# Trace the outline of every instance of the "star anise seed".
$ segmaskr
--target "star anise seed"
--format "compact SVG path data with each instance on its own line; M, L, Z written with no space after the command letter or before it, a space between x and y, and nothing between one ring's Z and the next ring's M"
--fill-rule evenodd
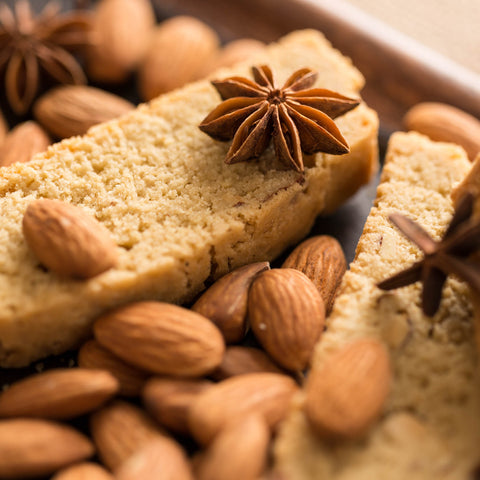
M76 58L70 53L82 48L90 43L90 15L81 11L74 11L59 15L60 6L56 1L49 1L38 16L34 16L27 0L18 0L13 11L4 2L0 6L0 71L4 69L6 98L15 114L22 115L27 111L38 93L42 75L45 74L58 83L77 84L86 84L86 77Z
M422 295L422 309L426 316L433 316L437 311L441 303L442 291L448 275L452 274L469 284L470 288L478 295L480 295L480 265L467 257L480 250L480 221L471 220L473 209L474 198L472 194L466 194L460 200L450 223L442 239L437 242L419 225L410 219L398 213L390 215L389 219L403 234L423 251L425 257L406 269L379 283L378 287L384 290L390 290L409 285L419 281L423 282Z
M321 152L333 154L345 154L350 150L347 143L333 120L356 107L360 102L329 90L320 88L311 88L318 75L306 67L293 73L281 88L276 87L271 69L266 65L252 68L254 81L243 77L231 77L221 81L212 81L223 101L202 121L199 128L216 140L225 141L233 139L224 162L230 164L258 158L268 146L272 138L276 155L283 164L300 172L304 172L303 151L306 155Z

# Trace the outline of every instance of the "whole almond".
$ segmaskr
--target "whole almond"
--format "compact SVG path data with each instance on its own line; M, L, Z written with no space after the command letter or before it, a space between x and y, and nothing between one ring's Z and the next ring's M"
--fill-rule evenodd
M95 81L116 83L123 82L136 67L143 57L148 47L155 20L155 16L150 0L101 0L96 5L93 20L92 35L94 40L87 50L87 58L86 65L88 76Z
M69 467L60 471L55 475L53 476L51 480L114 480L114 477L109 472L96 463L84 462Z
M284 268L293 268L298 270L305 274L315 285L319 291L324 301L327 316L332 308L337 292L347 268L347 262L342 248L339 242L333 237L325 235L321 235L312 237L304 241L297 246L286 259L282 266Z
M128 364L100 345L96 340L92 339L83 344L78 353L78 366L90 369L102 369L107 371L115 377L119 384L119 394L129 397L138 396L140 393L149 375L142 370Z
M118 381L107 371L76 368L69 369L65 368L46 371L23 379L13 384L0 395L0 417L40 417L54 419L70 419L94 410L118 392Z
M192 310L197 312L209 319L219 328L225 339L226 343L235 343L240 341L244 338L246 330L247 303L248 291L253 280L257 274L270 268L268 262L260 262L241 267L224 276L218 280L210 287L205 292L195 303L192 307Z
M144 405L149 413L163 426L175 433L184 434L189 434L188 419L188 412L191 404L197 396L211 386L212 382L205 380L187 380L157 377L151 379L146 383L142 396Z
M0 478L19 479L49 475L66 466L86 459L93 455L94 447L87 437L68 426L51 421L36 419L10 419L0 421Z
M120 467L116 472L115 480L192 480L194 479L189 461L183 449L179 443L169 438L160 438L146 444L125 462Z
M265 469L270 438L270 430L264 418L257 414L249 414L242 418L238 418L227 425L219 433L205 452L199 462L196 474L197 480L257 480Z
M226 349L221 365L210 375L214 380L222 380L234 376L250 373L268 372L273 373L285 373L272 360L265 352L257 348L245 346L231 346Z
M79 207L56 200L40 199L31 202L27 208L23 218L23 231L27 244L41 263L46 267L59 275L78 278L91 278L115 266L117 261L117 247L108 230L92 216Z
M178 306L161 302L138 302L115 310L100 317L94 324L95 337L100 344L127 362L152 373L185 377L201 376L215 369L222 362L225 346L221 333L213 323L199 314Z
M94 87L79 85L64 85L50 90L37 100L33 109L35 117L40 124L55 137L64 138L76 135L83 135L92 126L118 117L133 109L135 105L116 95Z
M102 463L110 469L115 470L141 447L152 440L166 435L151 418L141 409L127 402L117 400L92 414L90 418L90 431Z
M45 151L51 142L50 138L40 125L33 121L27 121L18 125L9 132L0 143L0 166L8 166L17 162L24 163L30 161L35 154Z
M309 363L315 345L323 332L325 315L325 310L322 298L316 287L307 276L295 269L286 268L269 270L260 274L253 283L250 289L248 304L248 313L251 326L256 338L273 359L281 366L289 370L296 371L305 369Z
M455 143L462 146L465 150L470 160L473 161L480 150L480 121L473 116L457 108L447 104L432 102L423 102L415 105L404 116L403 123L408 130L414 130L427 136L435 141L439 141Z
M265 51L265 44L258 40L251 38L240 38L229 42L222 47L219 51L218 54L210 63L206 64L202 72L205 76L220 68L229 67L237 63L245 61Z
M0 146L1 146L8 132L8 126L4 116L2 112L0 110ZM1 165L1 161L0 163Z
M188 82L198 78L204 65L217 55L219 44L219 39L216 33L206 24L195 18L187 16L178 16L167 20L158 25L154 31L150 45L139 69L139 90L144 100L149 100L161 94L181 86Z
M310 370L306 386L306 393L305 412L312 428L321 435L330 438L356 438L362 436L381 413L390 388L391 380L391 372L389 354L381 342L373 339L361 339L348 344L332 355L321 365L315 367Z
M191 405L189 413L189 422L190 430L196 440L201 444L206 445L233 419L242 418L250 413L257 413L263 417L271 429L275 428L288 412L292 396L299 390L293 379L288 376L274 373L253 373L233 377L223 381L211 387L197 397Z

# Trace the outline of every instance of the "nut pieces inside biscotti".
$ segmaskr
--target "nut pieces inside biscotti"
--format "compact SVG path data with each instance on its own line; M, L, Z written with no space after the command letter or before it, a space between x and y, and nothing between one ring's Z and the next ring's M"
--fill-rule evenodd
M117 247L108 230L98 221L79 207L56 200L44 199L39 199L31 202L25 212L22 225L25 239L30 248L42 265L61 276L86 279L96 276L115 266L117 262Z

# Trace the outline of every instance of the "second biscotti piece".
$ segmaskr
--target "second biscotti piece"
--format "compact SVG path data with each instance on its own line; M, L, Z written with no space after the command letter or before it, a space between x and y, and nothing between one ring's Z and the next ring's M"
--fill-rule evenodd
M152 299L181 303L191 298L202 289L206 281L246 263L273 259L288 246L305 236L319 213L332 211L370 179L377 166L377 116L364 103L335 121L351 148L349 154L340 156L320 154L313 156L314 166L302 173L272 169L273 149L266 151L258 161L226 166L223 161L230 143L216 142L198 129L200 122L221 100L209 81L204 80L167 94L117 120L92 128L86 136L69 139L57 144L28 164L11 166L0 171L0 366L19 366L45 355L61 352L75 345L88 334L93 320L102 311L133 300ZM28 204L36 198L58 199L78 206L93 216L109 230L118 246L118 267L88 281L65 280L43 269L26 245L21 232L22 217ZM363 85L362 75L316 31L308 30L291 34L269 47L256 60L256 64L269 64L280 85L297 69L307 67L318 72L317 85L355 97ZM218 72L220 78L236 75L250 76L251 62Z

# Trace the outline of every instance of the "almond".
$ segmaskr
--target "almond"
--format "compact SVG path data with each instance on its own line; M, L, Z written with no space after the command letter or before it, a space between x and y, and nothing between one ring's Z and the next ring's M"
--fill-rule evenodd
M270 430L263 417L257 414L250 414L230 423L217 435L201 458L196 471L196 479L201 480L257 480L263 472L266 466L270 435Z
M216 56L219 46L219 39L215 31L206 24L195 18L187 16L178 16L162 22L154 31L150 45L139 69L139 90L144 100L149 100L161 94L181 86L199 77L202 68Z
M441 141L455 143L463 147L472 162L480 151L480 121L471 115L457 108L447 104L432 102L423 102L415 105L404 116L403 123L408 130L414 130L427 136L435 141Z
M160 302L139 302L115 310L104 315L95 322L94 331L97 341L106 348L127 362L152 373L186 377L201 376L213 370L221 363L225 347L221 333L212 322L198 314L178 306Z
M224 276L215 282L195 303L192 307L192 310L197 312L211 320L221 331L225 339L226 343L235 343L240 341L244 338L246 330L247 301L248 291L253 280L257 274L270 268L268 262L260 262L241 267Z
M155 21L155 17L150 0L102 0L96 4L92 29L92 34L94 41L87 51L87 59L86 66L89 77L95 81L119 83L127 79L139 63L147 50Z
M40 199L30 203L23 218L23 231L27 244L42 264L46 267L59 275L78 278L91 278L115 266L117 259L117 248L107 229L93 217L79 207L56 200Z
M114 480L114 477L107 471L99 465L94 463L84 462L72 466L58 472L51 480Z
M139 395L149 374L141 370L126 363L122 360L100 345L97 341L92 339L86 342L80 349L78 353L78 366L91 369L101 369L107 371L116 378L119 384L119 394L130 397Z
M322 365L316 366L310 370L307 381L305 409L306 415L313 429L321 435L330 438L344 438L348 439L360 437L364 434L381 413L391 385L391 372L389 355L382 343L373 339L360 339L345 346L328 358Z
M54 419L69 419L89 412L95 409L117 393L119 386L117 380L107 371L76 368L74 369L54 369L28 377L15 383L7 390L0 395L0 417L40 417Z
M145 412L131 404L123 401L118 400L92 414L90 418L90 431L102 463L112 470L116 469L140 448L147 443L159 437L164 437L165 433L157 425Z
M261 53L265 50L265 44L258 40L251 38L241 38L229 42L220 49L217 56L209 63L205 67L202 71L203 75L207 75L219 68L229 67L237 63L245 61Z
M296 371L305 369L309 363L315 345L323 332L325 315L324 303L320 294L314 284L302 272L288 268L270 270L260 274L255 280L251 287L248 302L248 313L251 326L256 338L273 359L281 366L289 370Z
M203 392L213 384L206 380L186 380L167 378L152 378L146 384L142 395L144 404L148 412L162 425L175 433L184 434L189 434L188 421L188 412L191 404L198 395Z
M0 143L0 166L8 166L16 162L23 163L30 161L35 154L42 152L50 145L51 141L47 133L34 121L27 121L18 125L10 131Z
M293 395L297 392L298 388L293 379L288 376L272 373L253 373L233 377L211 387L197 397L191 405L189 413L189 423L191 432L196 440L201 444L208 444L232 419L241 418L251 413L257 413L265 419L270 428L274 429L287 413Z
M227 348L221 364L210 376L215 380L222 380L234 376L250 373L268 372L275 373L284 373L271 359L265 352L257 348L245 346L232 346Z
M146 444L124 463L121 466L117 471L115 476L116 480L194 480L190 464L184 451L180 444L172 439L166 438L160 438Z
M83 135L91 127L99 123L114 119L128 112L134 108L133 104L118 96L100 89L88 86L78 85L66 85L51 89L36 101L33 111L38 122L53 135L61 139L76 135Z
M8 126L4 116L2 112L0 110L0 146L1 146L8 132ZM1 160L0 163L1 165Z
M19 479L48 475L70 464L89 458L94 452L94 447L87 437L68 426L51 421L35 419L11 419L0 421L0 478Z
M340 243L333 237L325 235L320 235L308 239L299 244L286 259L282 266L284 268L293 268L302 272L313 282L319 291L324 301L327 316L332 308L337 292L347 268L347 262Z

